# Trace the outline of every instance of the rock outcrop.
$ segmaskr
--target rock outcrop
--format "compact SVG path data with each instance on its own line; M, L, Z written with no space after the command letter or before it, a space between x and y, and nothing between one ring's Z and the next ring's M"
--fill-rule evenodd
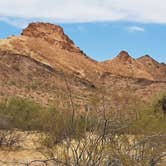
M44 40L53 45L59 45L59 47L63 48L70 51L80 52L80 50L79 48L75 46L74 42L66 35L61 27L53 24L48 23L44 23L38 22L40 23L32 23L28 25L28 27L23 30L22 35L25 36L36 38L38 38Z

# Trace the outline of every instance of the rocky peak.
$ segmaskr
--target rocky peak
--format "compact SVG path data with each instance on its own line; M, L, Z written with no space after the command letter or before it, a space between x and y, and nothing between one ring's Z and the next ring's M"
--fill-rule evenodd
M150 55L146 54L146 55L143 56L147 58L152 58Z
M166 63L162 62L161 61L161 65L165 66L166 68Z
M129 61L131 61L133 59L129 54L129 53L125 51L121 51L116 58L117 59L124 62Z
M151 57L151 56L147 54L137 59L139 61L144 63L148 63L159 64L156 60Z
M147 54L143 56L137 59L154 59L149 55Z
M36 23L30 23L27 28L24 29L21 35L30 37L39 38L40 38L44 39L53 44L53 43L58 42L63 42L67 43L71 45L74 45L73 41L65 34L62 27L52 24L48 23L46 23L38 22Z
M30 23L27 28L25 28L21 34L21 35L30 37L35 38L39 38L46 41L52 45L57 46L60 48L67 50L71 52L76 52L81 53L81 51L68 36L64 33L63 28L57 25L52 24L48 23L36 22L38 23Z

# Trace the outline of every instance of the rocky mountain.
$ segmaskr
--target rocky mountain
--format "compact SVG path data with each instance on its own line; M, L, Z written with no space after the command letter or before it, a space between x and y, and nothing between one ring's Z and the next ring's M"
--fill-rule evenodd
M5 97L10 96L17 95L25 97L30 97L41 103L47 104L48 102L63 101L59 99L60 97L64 98L68 98L68 93L66 94L69 88L68 85L69 83L73 93L77 97L76 101L79 100L79 95L83 90L85 96L91 93L95 87L94 83L99 76L102 70L96 61L90 58L77 47L75 45L73 41L69 39L68 35L65 35L62 28L58 26L52 24L44 23L32 23L24 30L20 36L15 36L0 40L0 74L1 72L0 89L1 97Z
M108 71L116 75L127 76L127 77L138 78L144 78L149 80L160 81L166 81L166 66L156 61L152 58L150 56L146 55L137 59L132 58L126 51L121 51L118 56L111 60L106 61L102 62L102 64L106 71Z
M89 78L92 79L94 75L94 73L98 73L102 70L95 60L93 60L90 58L77 47L72 40L70 40L68 36L64 34L63 29L60 27L52 24L46 23L31 23L27 28L23 30L21 36L11 37L7 39L3 40L0 41L0 51L3 52L8 52L16 54L24 55L28 57L30 57L36 60L53 68L58 68L58 70L64 71L68 73L74 73L79 77Z
M166 80L166 65L162 63L160 63L158 62L148 55L144 55L146 56L143 56L137 59L137 61L141 62L145 67L146 71L152 75L154 80L158 80L163 81L161 80Z
M146 56L136 59L133 58L125 51L120 52L118 56L111 60L103 62L98 62L92 59L76 46L72 40L64 33L63 29L59 26L47 23L31 23L28 27L24 29L20 36L13 36L6 39L0 39L0 73L1 77L0 82L0 97L3 98L16 95L24 97L29 97L42 104L55 103L64 107L64 101L70 102L71 95L77 105L84 105L87 103L93 102L95 97L100 96L102 91L108 100L109 98L112 91L130 86L133 90L133 92L141 96L147 96L166 88L166 65L158 63L150 57Z

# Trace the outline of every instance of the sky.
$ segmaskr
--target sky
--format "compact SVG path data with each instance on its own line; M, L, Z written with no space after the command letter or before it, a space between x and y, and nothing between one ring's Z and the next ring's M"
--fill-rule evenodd
M48 22L60 25L64 28L65 33L70 36L75 43L89 56L99 61L103 61L115 57L121 50L125 50L129 52L129 54L135 58L148 54L160 62L166 62L166 9L165 11L166 1L162 0L49 0L45 1L37 0L0 0L0 38L5 38L12 35L17 35L21 33L22 29L26 27L28 23L37 21Z

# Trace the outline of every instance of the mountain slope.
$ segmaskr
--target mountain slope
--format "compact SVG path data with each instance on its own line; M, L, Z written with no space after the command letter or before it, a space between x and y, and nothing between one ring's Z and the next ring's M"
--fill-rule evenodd
M152 67L147 66L150 60L145 58L135 59L130 56L127 52L122 51L115 59L103 62L98 62L92 59L76 46L72 40L66 35L61 27L47 23L32 23L26 28L25 28L20 36L15 36L0 40L0 73L1 77L0 82L0 98L6 98L11 96L15 96L27 97L45 105L52 103L62 107L68 109L72 102L78 106L84 106L89 103L101 104L101 97L104 95L109 107L112 102L112 94L114 94L130 87L132 92L138 96L142 97L141 99L147 98L153 94L165 89L166 89L165 76L165 65L151 60ZM161 66L158 70L158 65ZM71 97L74 99L71 101Z
M102 63L103 67L108 71L116 75L126 76L129 77L140 78L144 78L148 79L153 80L153 76L145 70L144 64L140 63L129 55L128 52L124 51L121 51L118 56L111 60L106 61Z
M166 81L166 66L163 64L161 64L156 61L149 56L144 56L137 59L132 58L126 51L121 51L118 56L111 60L105 61L101 63L103 67L104 67L106 71L116 75L125 76L135 78L144 78L149 80L160 81Z
M158 62L148 55L145 55L145 56L138 58L137 61L143 64L147 72L151 74L152 75L154 80L166 80L166 65L162 64Z
M22 35L17 37L11 37L7 39L3 40L0 41L0 51L6 51L12 53L25 55L35 59L43 63L68 73L74 73L79 77L94 80L96 79L97 74L100 74L101 68L97 63L97 62L91 59L87 56L77 47L75 45L72 40L70 40L68 36L64 34L63 30L61 27L46 23L32 23L24 30L23 31Z

